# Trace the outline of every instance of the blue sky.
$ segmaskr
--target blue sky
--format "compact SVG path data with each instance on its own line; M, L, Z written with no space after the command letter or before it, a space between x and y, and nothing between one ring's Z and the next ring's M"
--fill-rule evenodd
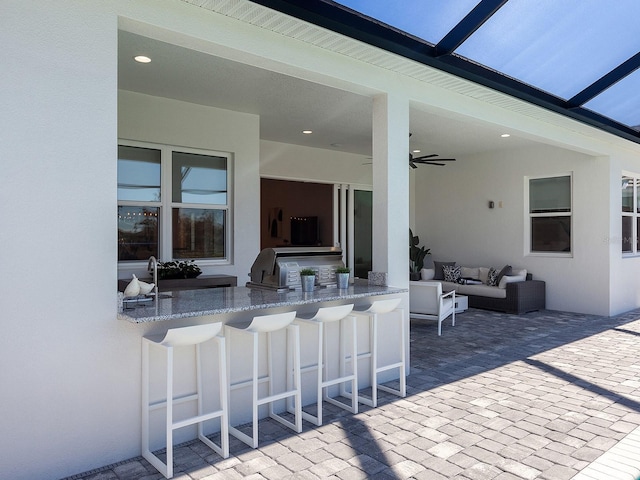
M640 51L640 0L510 0L454 52L563 99L568 99ZM401 1L363 0L345 0L337 2L436 45L478 2L477 0L405 0ZM636 72L595 98L585 106L630 126L640 125L640 76Z

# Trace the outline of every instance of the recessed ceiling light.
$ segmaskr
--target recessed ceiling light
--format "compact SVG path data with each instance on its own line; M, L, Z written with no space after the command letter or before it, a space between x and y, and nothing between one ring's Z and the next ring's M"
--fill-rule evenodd
M422 151L418 149L417 150L413 150L412 153L419 153Z
M311 134L313 133L312 130L303 130L302 133L305 134Z
M143 55L137 55L139 56L135 56L134 59L136 62L143 63L150 63L151 61L152 60L148 57Z
M501 135L502 138L506 138L510 137L510 134L506 133Z

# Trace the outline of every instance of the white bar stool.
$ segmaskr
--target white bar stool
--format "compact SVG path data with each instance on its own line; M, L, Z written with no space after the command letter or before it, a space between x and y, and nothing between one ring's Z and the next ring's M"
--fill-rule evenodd
M377 300L373 301L370 306L361 308L355 307L352 314L358 316L365 316L369 318L370 338L370 352L365 355L370 355L371 385L372 394L370 399L359 395L360 402L373 407L377 407L377 390L379 389L402 397L406 396L405 332L404 309L397 308L401 301L401 298L391 298L393 299ZM400 361L390 364L382 366L378 365L378 315L386 314L391 312L398 312L400 315L400 332L401 336L400 347ZM385 371L394 369L399 369L399 390L378 383L378 374Z
M300 353L299 326L292 324L295 317L296 311L284 313L260 316L254 317L248 327L244 328L231 324L226 325L226 331L228 340L232 331L251 336L253 342L252 349L252 378L248 381L231 384L229 390L251 385L252 389L252 436L247 435L233 426L229 425L229 431L232 435L253 448L258 448L258 413L259 405L269 404L269 416L275 420L299 433L302 431L301 399ZM286 379L286 391L279 393L274 393L274 382L272 333L286 328L287 338L286 344L287 356ZM259 336L262 332L267 334L267 360L268 372L265 380L269 383L269 395L260 399L258 390L260 380L258 376L259 364L258 358L259 352ZM272 403L279 400L286 400L293 397L294 401L294 423L275 413ZM231 347L227 351L227 358L228 378L231 379Z
M301 369L317 369L317 395L316 399L317 411L317 416L302 411L303 418L318 425L322 425L322 404L323 400L350 411L358 414L358 387L357 368L357 341L356 318L350 314L354 306L353 304L319 308L316 314L308 315L297 315L296 324L305 324L315 326L317 330L318 352L317 363ZM339 377L329 380L328 351L328 340L325 331L325 324L339 321ZM327 388L334 385L344 385L351 382L351 406L328 396ZM346 320L350 320L352 336L350 352L351 358L356 360L352 362L352 374L346 374Z
M194 424L198 424L198 438L204 443L224 458L229 457L227 373L224 337L218 335L222 328L222 323L213 323L179 328L169 329L164 336L142 337L142 456L167 478L173 477L173 431ZM220 401L220 409L203 414L202 369L200 345L210 340L216 340L218 347L218 362ZM173 361L174 347L195 346L196 358L196 393L179 398L173 398L173 378L174 374ZM165 350L167 359L166 382L166 400L149 404L150 346L158 347ZM149 435L150 411L166 407L165 439L166 443L166 463L162 462L149 448ZM174 422L173 413L173 406L190 401L197 401L197 416ZM205 436L203 429L203 422L220 417L220 445L216 444Z

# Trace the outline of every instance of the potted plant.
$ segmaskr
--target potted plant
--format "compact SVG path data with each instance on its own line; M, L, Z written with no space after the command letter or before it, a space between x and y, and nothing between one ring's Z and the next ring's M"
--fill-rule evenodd
M167 262L158 262L158 279L177 279L196 278L202 273L200 268L195 264L194 260L182 261L174 261Z
M314 269L309 268L305 268L300 270L299 274L300 274L302 289L305 292L310 292L314 290L315 281L315 277L316 273Z
M340 289L347 289L349 284L350 271L350 267L339 267L336 269L336 273L337 287Z
M425 246L419 247L419 237L413 235L411 228L410 230L409 246L410 268L410 280L415 281L420 279L420 272L424 266L424 260L426 255L430 253L430 249L425 249Z

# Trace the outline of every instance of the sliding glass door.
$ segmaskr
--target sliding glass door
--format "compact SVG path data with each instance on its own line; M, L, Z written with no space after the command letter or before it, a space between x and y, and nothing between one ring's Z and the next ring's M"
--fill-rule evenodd
M345 264L352 268L354 277L367 279L368 272L372 270L372 191L344 184L335 186L334 231L336 235L335 243L342 246Z

